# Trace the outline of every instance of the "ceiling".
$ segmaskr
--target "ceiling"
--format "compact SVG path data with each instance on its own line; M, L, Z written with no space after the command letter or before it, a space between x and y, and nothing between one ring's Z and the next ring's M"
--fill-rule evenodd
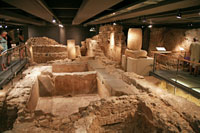
M14 25L18 25L29 24L42 26L43 25L53 25L52 20L55 19L57 23L55 24L72 25L93 25L109 23L121 23L129 25L139 25L156 24L160 25L175 24L198 23L200 22L200 0L0 0L0 26L2 22L3 23ZM181 14L182 18L178 19L176 18L177 14Z

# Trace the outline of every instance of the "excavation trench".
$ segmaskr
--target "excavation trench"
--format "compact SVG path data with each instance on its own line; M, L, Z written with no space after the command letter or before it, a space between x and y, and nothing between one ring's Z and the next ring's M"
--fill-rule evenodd
M52 67L52 72L42 72L39 76L38 74L37 79L32 89L30 96L29 101L27 104L27 108L32 111L39 110L41 110L46 113L50 113L54 115L63 116L71 115L72 114L79 111L77 110L81 107L83 107L88 106L91 101L95 101L100 99L100 97L98 93L98 87L97 72L95 71L89 71L87 63L69 63L65 64L53 64Z

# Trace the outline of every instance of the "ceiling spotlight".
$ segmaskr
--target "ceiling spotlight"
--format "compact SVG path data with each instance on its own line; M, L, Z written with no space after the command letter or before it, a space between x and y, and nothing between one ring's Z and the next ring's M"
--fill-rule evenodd
M0 24L0 28L3 28L2 24L1 26Z
M148 27L148 28L152 28L153 27L151 23Z
M179 10L176 17L177 19L181 19L182 17L182 15Z
M113 25L117 25L114 21Z
M198 13L199 15L200 17L200 12Z
M112 13L112 15L115 15L117 13Z
M7 25L5 25L5 28L7 28Z
M141 26L143 28L146 26Z
M19 31L19 28L17 28L17 31Z
M89 31L91 32L95 32L96 31L94 27L92 27L92 29L91 27Z
M63 28L64 26L61 24L59 24L59 27Z
M54 19L51 21L54 23L56 23L56 20Z

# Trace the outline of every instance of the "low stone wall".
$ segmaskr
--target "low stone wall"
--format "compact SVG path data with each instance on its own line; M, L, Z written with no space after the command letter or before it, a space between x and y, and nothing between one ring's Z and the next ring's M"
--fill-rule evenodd
M67 52L65 53L61 52L63 53L33 53L33 61L37 63L45 63L49 61L51 61L65 59L68 57Z
M29 49L29 55L31 59L32 62L41 63L45 63L49 61L57 60L62 59L66 59L68 56L67 46L58 43L54 40L46 37L33 37L35 38L31 38L25 43L28 45Z
M36 45L34 46L33 47L33 53L56 53L63 52L67 52L67 47L63 45L45 45L47 46L41 45Z
M78 63L74 62L76 63L58 63L52 64L52 72L56 73L71 72L83 72L88 71L88 68L87 63Z

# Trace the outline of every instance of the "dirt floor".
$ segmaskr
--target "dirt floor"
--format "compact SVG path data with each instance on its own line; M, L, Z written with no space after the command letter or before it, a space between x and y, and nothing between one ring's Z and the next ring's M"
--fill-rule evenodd
M85 95L79 95L71 97L56 96L52 97L40 97L37 105L36 110L41 110L46 113L50 113L54 115L59 116L61 117L70 115L79 111L79 108L82 107L88 106L91 101L95 101L100 99L100 97L96 94L89 94Z

